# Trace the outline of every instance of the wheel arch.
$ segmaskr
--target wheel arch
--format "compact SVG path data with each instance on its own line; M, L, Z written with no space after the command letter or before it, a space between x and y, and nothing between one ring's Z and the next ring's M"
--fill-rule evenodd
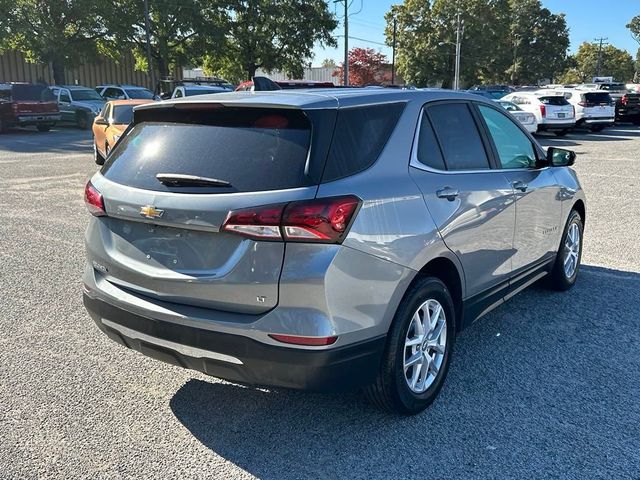
M409 286L407 292L415 282L424 277L434 277L439 279L445 284L451 295L454 303L456 318L456 332L462 331L463 302L464 294L464 276L461 267L452 259L447 256L440 256L431 260L421 268Z
M584 202L580 199L579 199L572 205L572 210L576 210L580 215L582 220L583 226L586 222L586 208Z

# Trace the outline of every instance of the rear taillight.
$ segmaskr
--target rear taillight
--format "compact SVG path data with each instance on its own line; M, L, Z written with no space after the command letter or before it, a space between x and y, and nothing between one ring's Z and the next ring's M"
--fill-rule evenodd
M92 215L97 216L102 216L106 215L105 207L103 198L100 192L94 187L90 181L86 185L84 195L85 204L88 210Z
M282 238L280 227L283 212L286 204L278 204L228 212L229 213L221 229L254 238L262 239L281 240Z
M546 115L546 108L544 104L541 104L540 107L540 112L542 117L545 117Z
M625 106L627 105L629 100L627 96L628 95L623 95L621 99L621 104Z
M360 199L354 196L343 196L294 202L233 211L229 212L221 230L239 234L253 238L265 240L280 240L300 242L340 243L346 234L356 211L361 203Z

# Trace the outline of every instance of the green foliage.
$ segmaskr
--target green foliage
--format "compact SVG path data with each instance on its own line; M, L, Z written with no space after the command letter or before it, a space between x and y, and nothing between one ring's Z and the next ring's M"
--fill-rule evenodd
M98 51L101 40L106 34L104 23L105 12L101 3L91 0L44 1L37 0L3 0L7 5L0 4L0 9L3 13L0 25L0 47L17 49L22 52L29 61L40 63L52 63L54 76L56 83L65 83L64 68L78 65L82 61L95 55Z
M250 79L258 68L268 71L281 70L294 77L302 75L306 63L311 56L314 45L336 46L336 42L330 33L337 27L337 22L324 0L232 0L226 3L227 21L226 35L222 43L209 42L208 49L210 70L223 73L230 78L238 74L238 68L242 69L243 79Z
M636 15L638 16L633 17L631 21L626 26L627 29L629 29L632 35L637 42L640 43L640 15Z
M326 68L336 68L337 66L336 62L332 59L331 58L327 58L323 60L321 64L321 67Z
M205 53L203 46L208 42L215 43L222 42L226 15L221 3L215 0L149 0L150 34L151 38L150 51L154 68L163 76L167 75L175 68L190 62ZM112 3L112 14L107 21L108 30L121 48L131 45L136 59L136 68L147 70L146 50L147 46L145 29L144 2L140 0L118 0Z
M631 80L634 77L635 65L633 58L626 50L622 50L610 45L605 45L602 50L602 55L600 69L600 76L613 76L615 80L623 82ZM567 72L572 74L582 82L590 82L592 78L597 73L597 69L599 45L595 43L585 43L581 44L576 54L571 60L576 65L573 69Z
M418 85L452 86L454 73L457 14L459 8L464 26L461 53L461 85L470 86L477 83L504 83L512 81L519 83L535 83L540 79L552 77L563 68L569 42L567 25L563 15L556 15L541 6L540 0L436 0L432 3L419 0L406 0L400 5L394 6L386 16L387 23L386 34L388 45L392 40L393 17L397 22L397 59L398 71L407 82Z

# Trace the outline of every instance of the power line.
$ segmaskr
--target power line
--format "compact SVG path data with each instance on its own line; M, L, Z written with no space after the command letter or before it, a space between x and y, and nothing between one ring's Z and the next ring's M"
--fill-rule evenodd
M361 41L365 42L382 46L388 47L390 46L385 43L379 42L373 40L367 39L362 38L350 35L349 34L349 39L352 39ZM344 35L337 35L338 38L343 38L346 36Z
M608 46L608 42L604 41L609 39L606 37L602 37L594 39L597 42L599 42L598 57L596 69L596 76L600 76L600 72L602 57L602 52L603 44Z

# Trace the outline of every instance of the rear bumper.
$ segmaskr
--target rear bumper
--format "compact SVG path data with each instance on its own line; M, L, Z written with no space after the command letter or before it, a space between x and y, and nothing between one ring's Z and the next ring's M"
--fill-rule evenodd
M574 120L566 122L557 121L553 121L553 123L538 123L538 131L555 131L569 129L573 128L575 125L575 121Z
M93 298L85 293L83 297L84 305L99 328L114 341L156 359L231 381L253 385L282 387L318 391L344 391L353 390L374 382L384 349L386 336L382 336L336 348L319 350L301 349L268 345L247 337L197 328L190 326L137 315L99 299Z
M30 114L18 115L16 118L18 124L23 125L32 125L44 123L49 123L59 121L62 119L60 114L36 114Z

